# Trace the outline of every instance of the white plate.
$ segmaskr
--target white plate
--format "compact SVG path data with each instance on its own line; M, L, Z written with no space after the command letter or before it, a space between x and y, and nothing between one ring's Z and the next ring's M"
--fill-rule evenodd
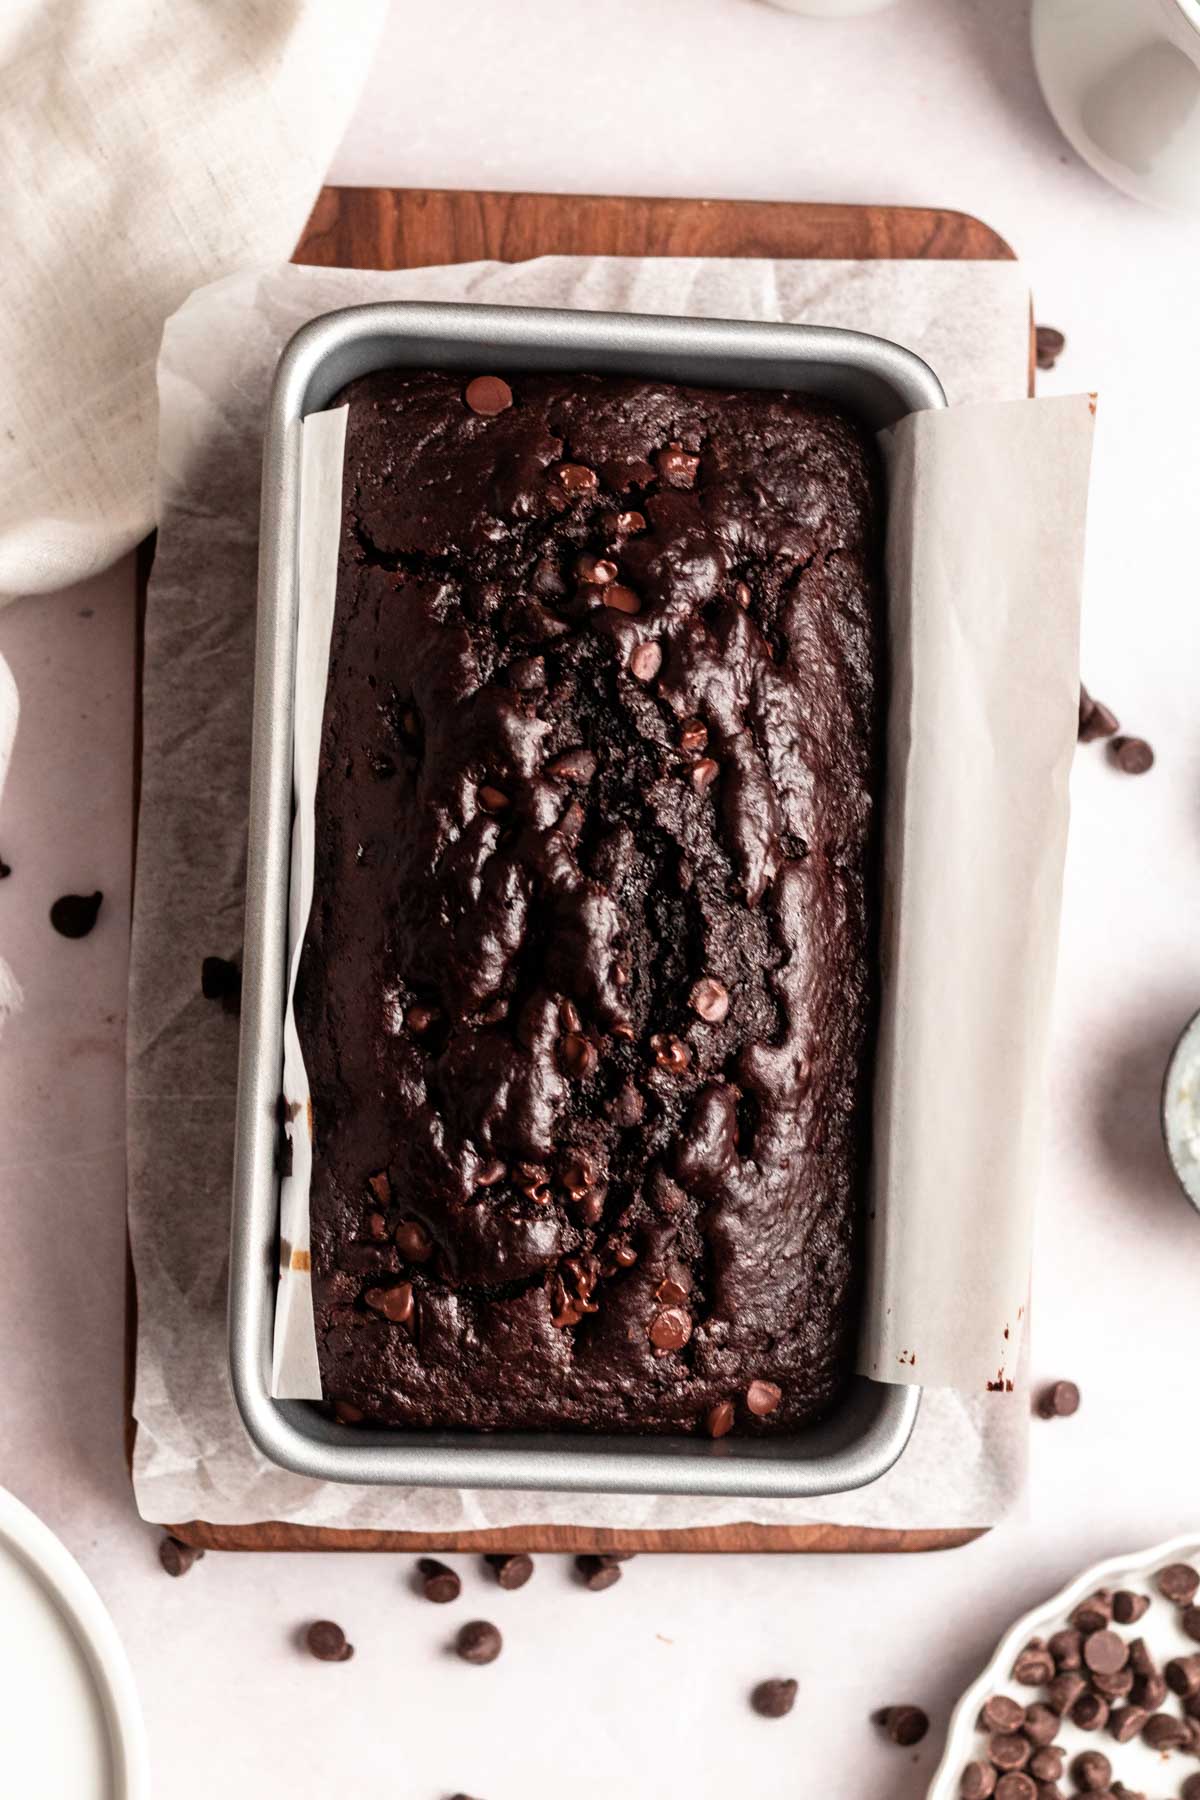
M148 1756L141 1713L130 1667L113 1623L86 1575L54 1534L9 1492L0 1491L0 1793L34 1800L148 1800L150 1792Z
M1066 1626L1073 1607L1100 1588L1130 1588L1153 1596L1154 1605L1134 1627L1115 1627L1125 1636L1143 1636L1161 1664L1173 1656L1195 1653L1200 1647L1178 1628L1176 1608L1159 1596L1153 1582L1156 1572L1171 1562L1188 1562L1200 1568L1200 1537L1192 1535L1170 1541L1143 1553L1113 1558L1086 1571L1051 1599L1024 1615L1003 1637L990 1663L958 1702L949 1725L945 1754L928 1790L927 1800L958 1800L961 1769L974 1758L986 1759L986 1735L978 1729L978 1717L984 1701L994 1693L1007 1693L1027 1704L1041 1697L1038 1690L1022 1688L1011 1679L1011 1669L1017 1654L1032 1637L1045 1637ZM1116 1743L1106 1731L1086 1733L1067 1723L1057 1740L1069 1761L1085 1749L1101 1750L1112 1761L1114 1777L1158 1800L1161 1796L1177 1794L1187 1774L1200 1771L1200 1759L1183 1753L1155 1751L1138 1739L1124 1745ZM1178 1715L1178 1700L1169 1694L1163 1709Z

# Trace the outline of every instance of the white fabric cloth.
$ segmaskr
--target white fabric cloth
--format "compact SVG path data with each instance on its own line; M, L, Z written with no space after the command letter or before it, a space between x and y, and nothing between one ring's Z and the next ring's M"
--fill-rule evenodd
M0 436L0 598L62 587L101 569L144 536L154 523L155 365L163 321L193 289L237 268L286 260L296 243L357 98L384 16L383 0L47 0L5 0L0 9L0 185L5 197L5 253L0 269L0 359L5 373Z

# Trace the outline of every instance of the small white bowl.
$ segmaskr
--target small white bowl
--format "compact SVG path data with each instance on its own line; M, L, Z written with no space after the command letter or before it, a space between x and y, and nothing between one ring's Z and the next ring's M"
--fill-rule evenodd
M1183 1191L1195 1207L1200 1211L1200 1016L1199 1012L1185 1028L1176 1045L1168 1065L1162 1093L1162 1130L1169 1158Z
M1146 203L1185 213L1200 213L1200 0L1034 0L1032 15L1033 59L1046 102L1061 131L1078 153L1112 184Z
M150 1778L146 1737L132 1673L112 1620L82 1569L50 1529L8 1492L0 1488L0 1614L5 1622L0 1660L5 1724L0 1740L0 1792L27 1800L150 1800Z
M1011 1669L1017 1654L1034 1636L1045 1639L1065 1625L1074 1606L1100 1588L1131 1588L1154 1596L1154 1604L1135 1627L1117 1628L1144 1637L1160 1664L1173 1656L1194 1653L1198 1647L1176 1624L1177 1610L1158 1596L1153 1576L1170 1562L1187 1562L1200 1567L1200 1532L1160 1544L1144 1553L1116 1557L1091 1567L1049 1600L1027 1613L1004 1635L991 1661L959 1701L950 1719L944 1756L928 1789L927 1800L957 1800L963 1767L976 1757L986 1761L986 1734L977 1727L982 1704L994 1693L1005 1692L1027 1704L1039 1697L1039 1690L1023 1688L1012 1682ZM1156 1795L1178 1792L1186 1776L1200 1769L1200 1762L1184 1753L1155 1751L1138 1739L1119 1745L1105 1732L1082 1732L1068 1722L1057 1741L1069 1761L1086 1749L1101 1750L1113 1763L1114 1776L1130 1787ZM1174 1712L1178 1704L1170 1694L1163 1706Z

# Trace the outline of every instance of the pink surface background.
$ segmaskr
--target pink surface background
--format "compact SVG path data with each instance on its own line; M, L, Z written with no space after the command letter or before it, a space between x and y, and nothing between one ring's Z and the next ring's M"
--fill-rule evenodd
M1077 1378L1085 1392L1078 1418L1036 1428L1029 1512L969 1549L934 1558L642 1558L608 1594L582 1593L550 1558L522 1593L503 1596L464 1558L465 1598L438 1610L410 1593L407 1559L209 1557L182 1583L165 1579L133 1508L123 1466L123 1017L129 888L133 670L133 567L0 615L0 646L21 688L22 722L0 817L0 851L14 872L0 887L0 943L25 992L25 1010L0 1038L0 1190L6 1253L0 1265L0 1478L57 1529L99 1586L125 1639L144 1697L159 1792L187 1800L225 1789L271 1799L341 1787L435 1800L461 1789L487 1800L681 1791L815 1792L845 1800L873 1791L916 1800L934 1768L947 1709L1010 1618L1089 1560L1197 1527L1200 1487L1194 1420L1200 1221L1173 1186L1157 1134L1157 1091L1173 1037L1200 1003L1200 730L1194 536L1200 373L1193 340L1200 244L1196 228L1146 212L1101 185L1060 142L1036 94L1022 0L908 0L871 20L813 24L747 0L597 0L586 8L530 0L519 10L466 0L454 11L400 0L331 180L932 203L974 210L1010 238L1025 261L1042 319L1068 332L1068 353L1041 391L1101 389L1084 624L1084 670L1091 687L1157 746L1159 765L1141 782L1118 777L1093 745L1077 761L1053 1074L1053 1118L1040 1203L1033 1348L1035 1374ZM494 1668L474 1671L439 1653L461 1619L494 1616L509 1642ZM935 1730L916 1753L878 1744L866 1715L895 1699L926 1705ZM341 1669L315 1665L294 1650L295 1628L319 1614L343 1621L359 1655ZM57 937L45 916L58 892L102 887L107 898L96 932L78 944ZM746 1687L775 1672L796 1674L803 1692L790 1720L768 1725L745 1708Z

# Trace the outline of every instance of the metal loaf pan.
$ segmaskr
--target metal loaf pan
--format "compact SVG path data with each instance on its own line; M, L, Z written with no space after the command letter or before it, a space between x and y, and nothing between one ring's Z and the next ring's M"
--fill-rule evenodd
M292 723L301 421L357 376L388 366L619 373L725 387L791 389L832 398L877 430L913 411L946 405L938 379L917 356L889 342L861 334L808 326L453 304L387 303L349 308L318 318L297 331L280 359L270 402L264 459L245 944L230 1277L230 1355L232 1384L247 1430L265 1457L310 1478L358 1483L788 1498L819 1496L861 1487L882 1475L898 1459L913 1430L921 1391L856 1377L835 1416L795 1434L751 1440L441 1431L362 1430L336 1424L312 1403L274 1401L269 1394L277 1246L276 1112L281 1080L290 853Z

